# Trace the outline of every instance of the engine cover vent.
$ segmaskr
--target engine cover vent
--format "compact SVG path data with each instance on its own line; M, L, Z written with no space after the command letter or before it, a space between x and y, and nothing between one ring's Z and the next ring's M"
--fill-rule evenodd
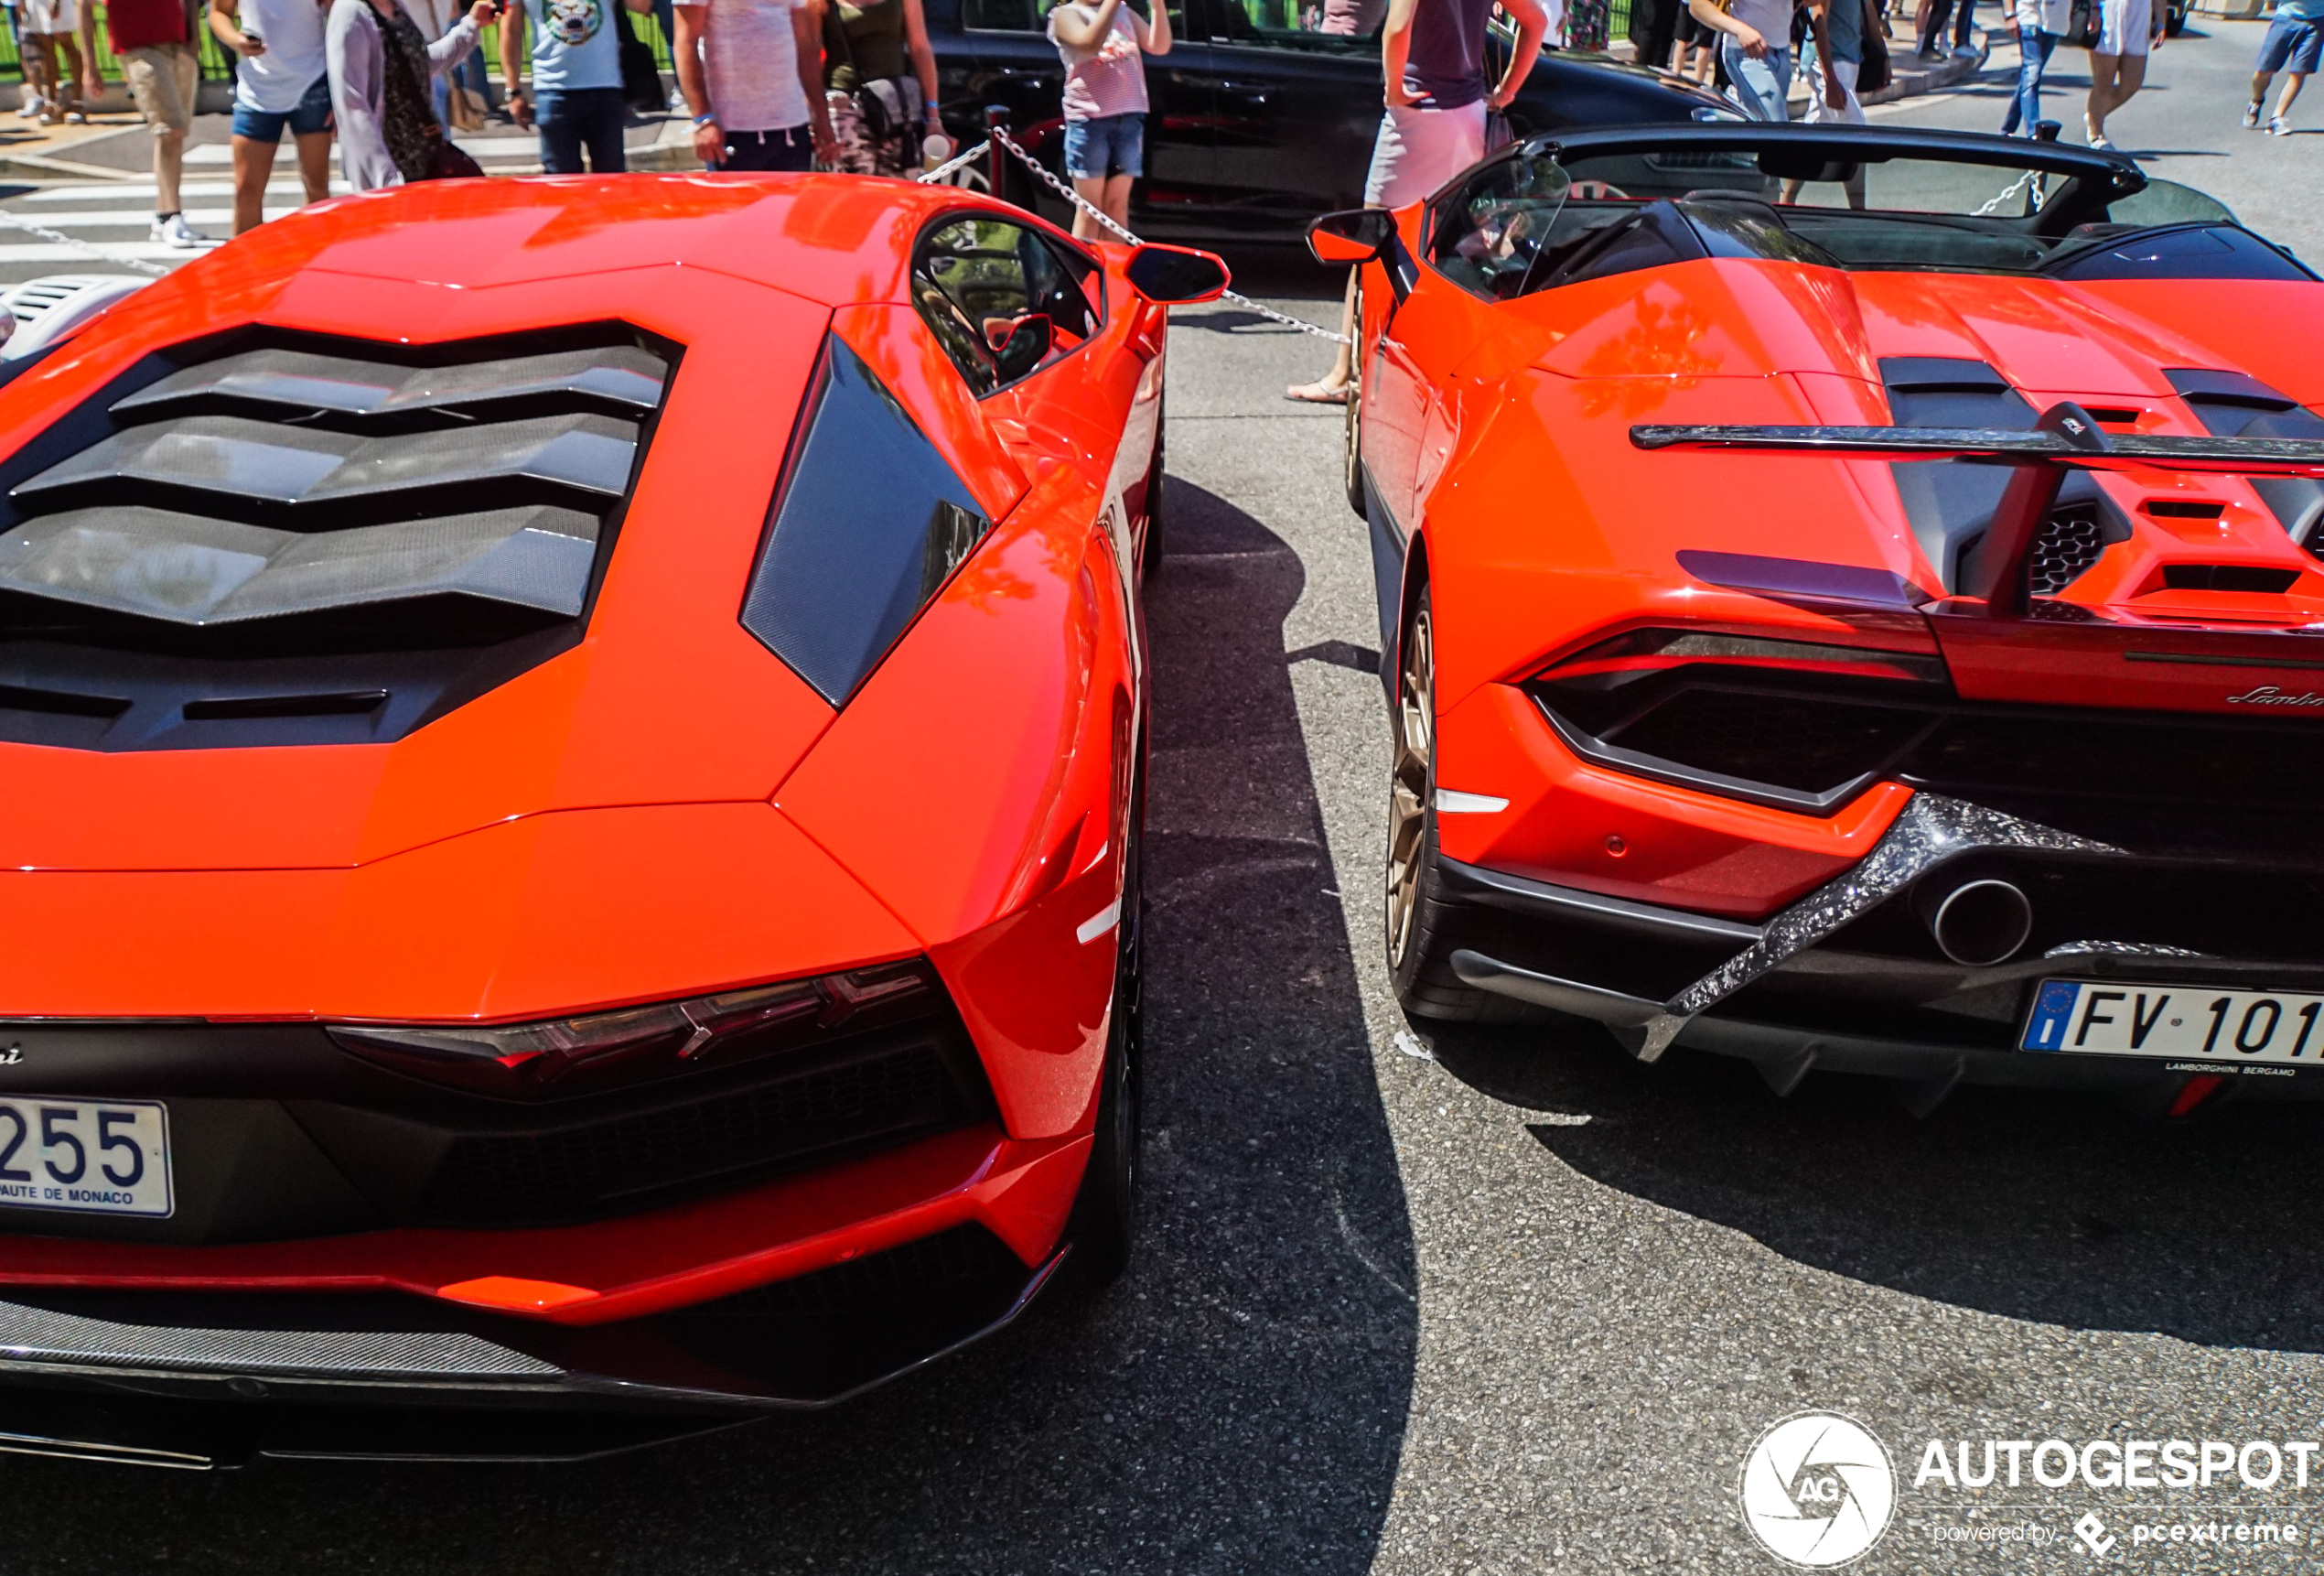
M159 353L59 421L0 470L0 739L104 750L393 739L577 641L671 375L673 356L622 325L602 324L547 334L419 347L263 332ZM285 704L284 697L332 697L332 705Z

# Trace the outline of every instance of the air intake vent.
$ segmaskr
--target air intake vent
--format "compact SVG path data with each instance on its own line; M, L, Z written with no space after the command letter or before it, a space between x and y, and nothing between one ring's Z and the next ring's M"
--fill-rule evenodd
M2028 563L2028 588L2033 596L2056 596L2097 562L2106 544L2106 531L2095 504L2082 503L2060 507L2048 517L2036 539Z
M2252 565L2180 564L2167 564L2162 570L2166 588L2267 594L2279 594L2289 589L2298 579L2298 570Z
M62 419L0 469L0 739L109 750L391 739L576 641L671 372L667 357L617 324L545 335L421 348L278 335L217 354L165 352ZM74 705L26 706L7 694L59 697Z

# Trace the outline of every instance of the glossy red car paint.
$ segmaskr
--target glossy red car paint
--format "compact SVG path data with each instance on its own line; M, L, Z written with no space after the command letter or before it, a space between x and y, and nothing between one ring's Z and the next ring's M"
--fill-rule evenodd
M0 1241L0 1286L297 1291L388 1289L576 1326L650 1315L829 1266L973 1221L1033 1268L1056 1255L1089 1149L1110 1010L1146 699L1138 597L1167 316L1123 276L1127 249L1103 246L1103 323L1084 345L981 402L929 335L909 288L914 244L932 222L981 210L1060 233L952 189L839 178L633 178L431 185L333 200L277 221L149 286L0 390L0 455L10 454L156 350L254 327L410 346L616 321L683 351L581 640L392 743L110 751L0 743L0 897L19 915L0 1020L495 1023L558 1017L928 955L967 1027L994 1099L992 1119L892 1150L605 1220L525 1229L393 1228L220 1245L93 1239L71 1215L14 1221ZM737 621L827 334L857 353L957 472L993 527L843 707L835 708ZM69 1072L23 1067L8 1088L70 1094Z
M1598 647L1630 631L1674 631L1821 649L1817 663L1839 674L1850 651L1917 666L1943 707L1990 707L1980 718L2072 715L2078 726L2205 716L2258 724L2254 685L2311 690L2324 612L2323 544L2222 466L2090 470L2105 545L2025 616L2004 617L1947 578L1884 459L1849 455L1642 448L1634 426L1890 427L1892 388L1916 361L1964 369L2037 412L2073 401L2111 434L2205 439L2220 431L2190 400L2186 369L2261 388L2290 421L2324 407L2324 286L2287 261L2268 277L2076 278L1963 266L1856 265L1717 252L1555 276L1539 263L1501 294L1445 266L1448 237L1516 186L1486 162L1425 203L1395 213L1393 242L1355 213L1318 221L1318 258L1361 257L1360 408L1350 426L1350 493L1371 523L1392 710L1404 700L1424 596L1428 613L1430 853L1486 887L1476 949L1514 912L1581 913L1598 897L1652 910L1595 909L1662 932L1732 951L1867 859L1929 783L1909 772L1870 779L1817 807L1637 767L1579 748L1545 715L1544 683L1580 682ZM1601 1017L1630 1043L1696 969L1603 999L1555 979L1526 1000ZM1888 594L1791 594L1687 568L1685 561L1751 561ZM1405 995L1421 1015L1471 1017L1491 1006L1436 958L1447 996ZM1605 132L1542 140L1540 158L1649 148L1654 135ZM1704 127L1671 135L1673 148L1738 145L1759 132ZM1882 157L1981 157L1966 136L1917 152L1904 133ZM1646 207L1576 186L1563 210ZM1557 945L1535 936L1534 972L1559 977ZM1391 960L1397 955L1396 855L1391 850ZM1821 1021L1843 1032L1852 1009L1834 1005ZM2189 820L2233 818L2196 801ZM1930 1053L1938 1085L1958 1061ZM2173 942L2143 930L2123 943Z

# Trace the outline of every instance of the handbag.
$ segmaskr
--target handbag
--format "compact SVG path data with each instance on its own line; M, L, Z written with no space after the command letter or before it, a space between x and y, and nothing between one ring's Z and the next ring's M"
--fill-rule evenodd
M439 140L431 168L423 179L481 178L486 174L476 159L447 137Z
M875 144L887 142L905 127L909 117L900 83L909 79L866 80L857 65L839 5L834 1L825 14L827 27L837 34L842 54L857 84L851 95L868 140Z
M2069 9L2067 30L2062 38L2071 46L2085 49L2094 49L2103 39L2103 17L2096 0L2073 0Z
M1860 0L1867 13L1860 40L1861 55L1856 88L1860 103L1865 96L1885 90L1893 81L1893 66L1885 30L1871 0Z
M1490 154L1510 145L1515 139L1506 112L1489 111L1485 118L1483 136L1483 153Z
M619 23L619 59L625 102L640 113L656 113L667 108L662 80L651 49L638 37L627 5L615 6Z

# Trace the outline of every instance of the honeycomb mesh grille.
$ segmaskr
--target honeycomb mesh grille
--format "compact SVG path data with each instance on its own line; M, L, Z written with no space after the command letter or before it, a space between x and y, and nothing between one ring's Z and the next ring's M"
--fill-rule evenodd
M2059 507L2046 519L2037 537L2028 560L2028 590L2034 596L2058 595L2097 562L2106 545L2103 526L2095 505L2078 503Z

